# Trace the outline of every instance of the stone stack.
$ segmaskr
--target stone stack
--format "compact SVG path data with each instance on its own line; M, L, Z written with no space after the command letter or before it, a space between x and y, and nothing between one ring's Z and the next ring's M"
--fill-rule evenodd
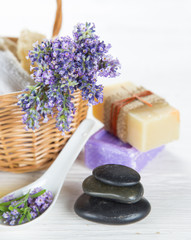
M122 165L112 164L106 164L108 165L103 165L94 169L92 175L85 179L82 185L84 193L77 200L74 206L74 209L77 215L88 220L100 223L109 224L127 224L139 221L145 217L149 214L151 208L150 204L143 196L144 190L142 185L140 182L140 175L134 170L128 167Z

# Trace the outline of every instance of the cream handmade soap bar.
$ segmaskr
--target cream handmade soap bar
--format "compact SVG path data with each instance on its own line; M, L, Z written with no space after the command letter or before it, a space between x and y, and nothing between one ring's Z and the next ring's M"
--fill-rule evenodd
M144 152L160 146L179 138L179 111L167 103L164 99L142 87L137 87L130 83L125 83L123 84L117 85L104 88L104 101L102 105L99 104L93 108L93 112L95 117L104 123L105 129L120 139L124 142L127 142L137 149Z
M103 120L104 114L104 106L105 98L106 100L109 96L117 94L122 94L128 90L129 91L133 90L136 86L133 83L129 82L126 82L122 83L109 85L105 87L104 86L103 93L104 96L103 103L99 103L98 105L94 105L93 108L93 114L95 118L102 122L104 122L104 118Z

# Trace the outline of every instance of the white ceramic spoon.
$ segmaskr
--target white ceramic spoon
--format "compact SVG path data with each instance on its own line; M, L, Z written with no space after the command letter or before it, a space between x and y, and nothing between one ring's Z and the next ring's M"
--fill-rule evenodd
M94 126L94 121L89 119L85 119L80 125L72 136L67 143L56 159L46 172L38 179L34 182L26 186L11 193L6 195L7 196L12 195L16 198L28 193L29 190L32 190L37 187L42 187L43 189L50 190L53 194L54 198L52 203L47 210L38 217L30 221L23 224L11 226L1 223L0 227L13 228L24 227L25 225L29 225L37 222L43 217L51 210L55 203L57 199L65 179L68 172L75 160L85 144L89 137ZM3 198L1 197L0 202L3 202Z

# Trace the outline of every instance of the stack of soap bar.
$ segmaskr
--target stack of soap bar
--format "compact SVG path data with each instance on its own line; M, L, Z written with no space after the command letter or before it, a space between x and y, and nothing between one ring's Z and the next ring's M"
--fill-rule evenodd
M151 93L153 95L139 97L153 106L149 106L136 98L128 104L123 106L120 110L117 120L116 127L116 131L115 135L123 141L130 144L134 147L140 151L144 152L158 147L174 140L178 139L179 135L179 111L173 107L169 105L166 101L155 94ZM127 83L105 87L104 88L104 100L103 104L99 104L93 107L93 112L94 116L100 121L104 122L105 129L113 134L110 128L111 122L114 119L114 115L111 115L111 109L114 103L118 102L124 99L128 99L136 94L138 94L147 91L141 87L137 87L132 84L127 82Z
M164 147L164 145L146 152L141 152L127 143L124 143L114 136L109 133L103 129L101 129L93 135L89 139L85 146L85 163L88 168L93 169L96 167L106 164L118 164L127 166L139 171L146 166L146 164L156 156Z

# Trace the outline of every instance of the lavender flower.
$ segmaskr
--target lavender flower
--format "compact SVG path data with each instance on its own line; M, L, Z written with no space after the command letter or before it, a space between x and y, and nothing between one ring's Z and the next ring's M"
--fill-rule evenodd
M41 188L36 188L29 193L21 197L16 199L11 196L11 201L7 201L10 197L5 199L5 201L1 204L0 202L0 217L2 220L4 224L13 225L24 223L31 220L36 218L37 217L42 213L49 207L53 200L53 196L51 192L45 190L40 187Z
M37 217L38 216L36 212L32 211L30 212L32 219L33 219Z
M22 108L25 113L23 120L27 127L32 129L39 128L39 120L43 117L43 122L47 122L52 114L53 117L55 113L55 108L57 108L58 112L56 116L56 125L59 130L63 132L70 130L70 125L73 118L72 116L75 112L75 108L72 102L73 97L72 93L78 89L80 89L83 100L88 100L88 105L94 105L103 101L103 85L97 85L97 77L115 77L119 75L118 70L120 66L118 59L113 59L108 53L111 46L110 44L106 45L95 33L95 25L90 23L85 24L78 24L73 31L73 39L69 37L63 37L52 40L45 40L40 44L36 43L33 50L29 52L29 57L31 61L33 73L31 76L37 85L31 86L25 90L29 91L20 95L18 103ZM33 66L36 62L38 66Z
M14 208L12 212L11 210L11 214L12 216L16 216L20 213L15 209Z
M4 219L9 219L11 215L10 212L4 212L2 215Z
M13 194L6 196L3 198L3 202L8 202L14 199L14 198Z
M15 226L16 221L17 220L13 219L9 222L9 225L13 226L14 224Z

